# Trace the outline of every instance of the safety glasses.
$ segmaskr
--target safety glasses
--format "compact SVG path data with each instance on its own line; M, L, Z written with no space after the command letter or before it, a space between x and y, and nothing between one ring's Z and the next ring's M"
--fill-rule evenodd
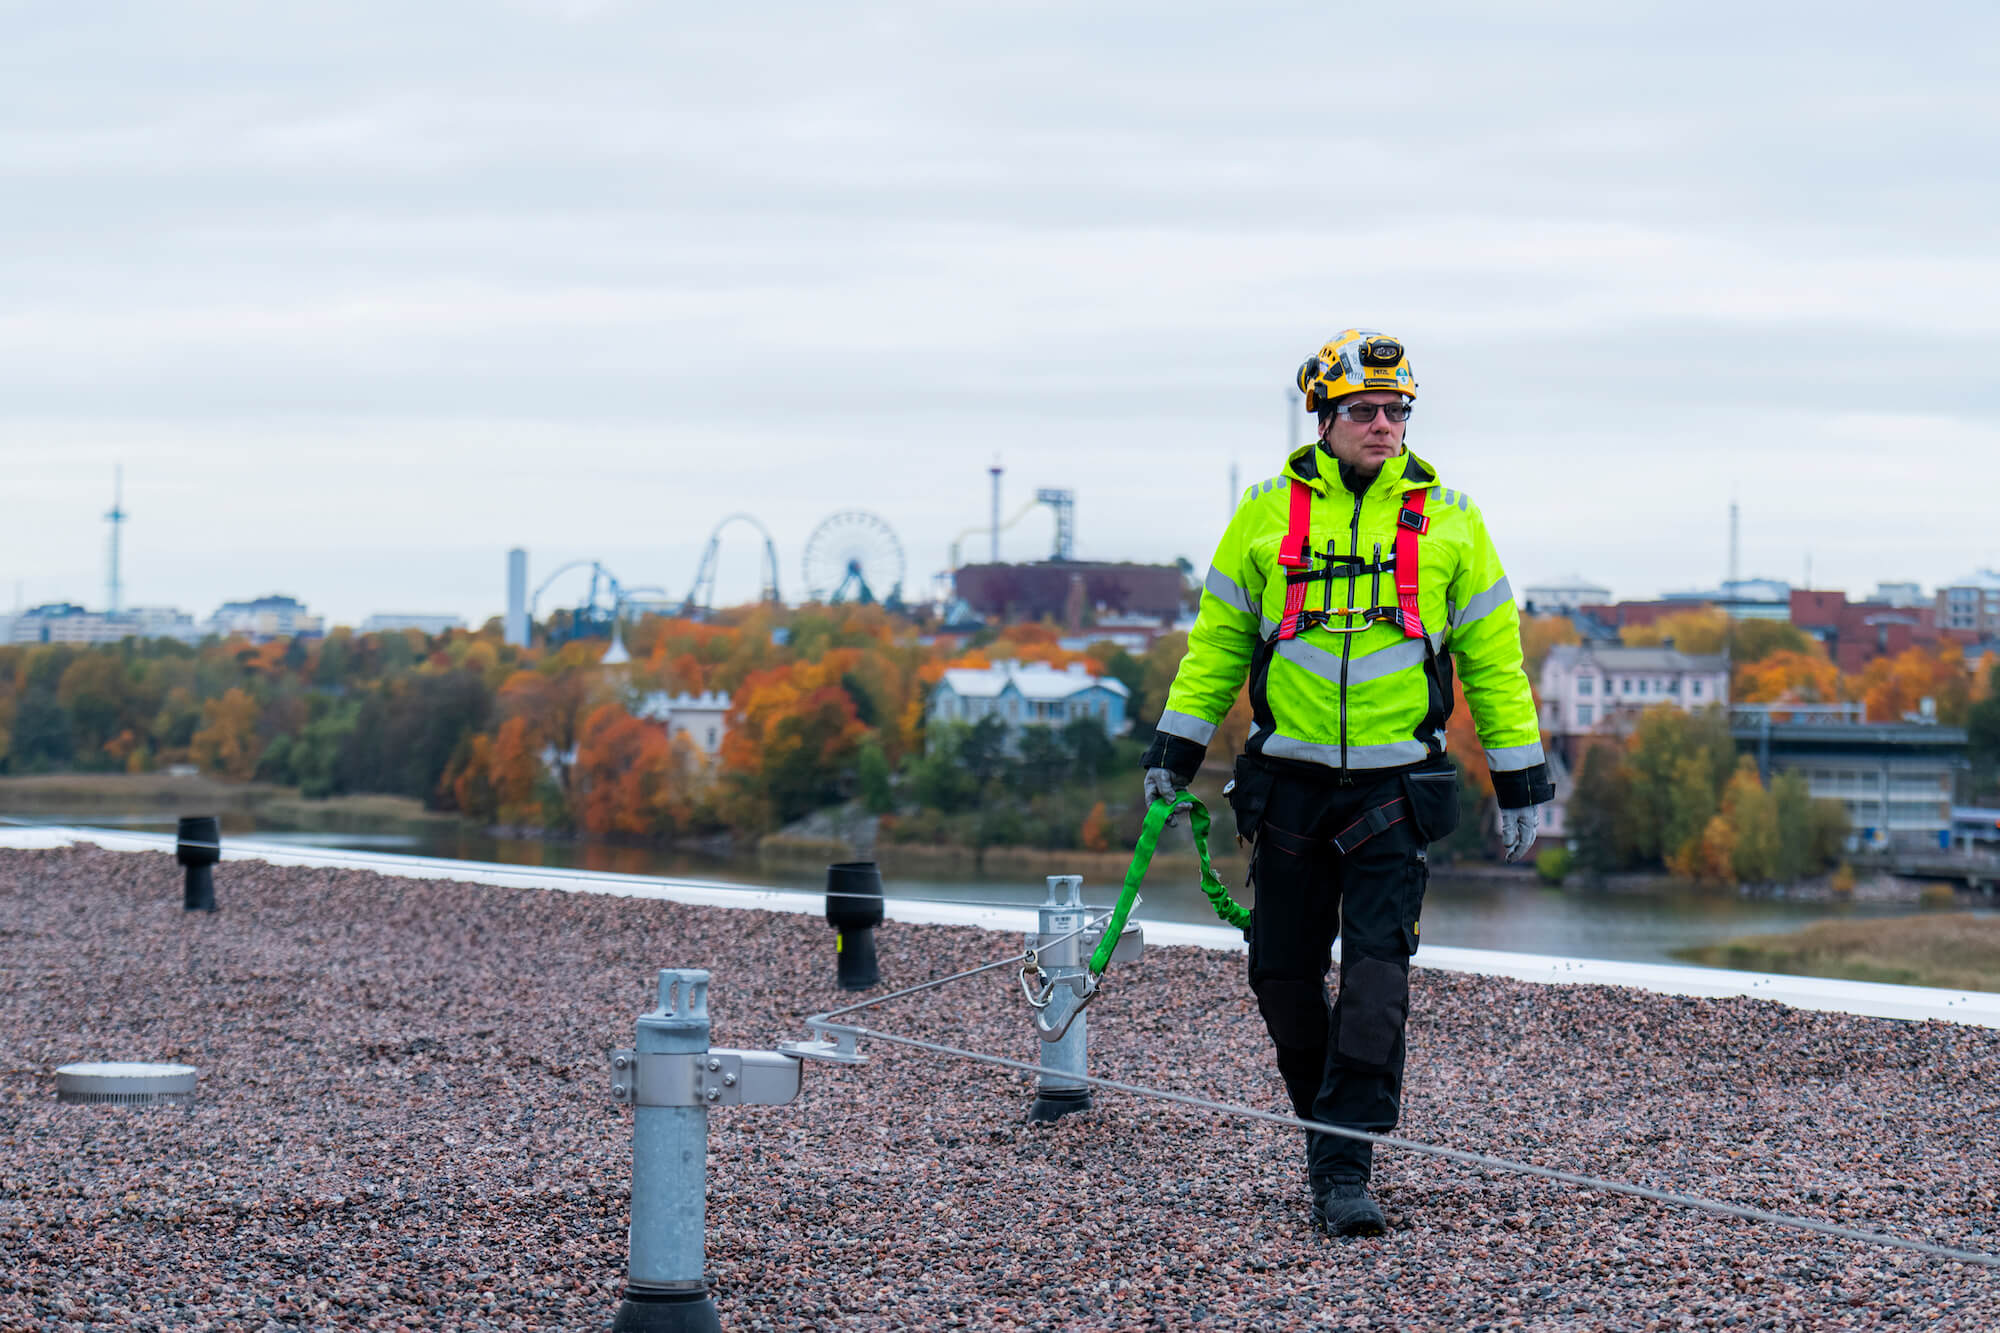
M1403 422L1408 420L1413 410L1413 404L1405 403L1383 405L1359 403L1337 405L1334 410L1335 415L1343 419L1365 424L1374 421L1378 411L1390 422Z

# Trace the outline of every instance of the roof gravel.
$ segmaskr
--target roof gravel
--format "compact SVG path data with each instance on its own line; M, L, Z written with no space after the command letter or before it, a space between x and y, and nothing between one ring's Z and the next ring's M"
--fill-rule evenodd
M219 915L185 915L171 858L81 848L0 853L0 1328L603 1328L620 1291L625 1255L630 1113L610 1102L603 1059L651 1004L655 967L709 966L715 1044L760 1047L803 1034L802 1017L838 1003L829 931L811 917L238 862L217 869ZM1309 1229L1296 1133L1106 1094L1092 1113L1030 1129L1024 1078L878 1045L860 1069L813 1067L792 1107L719 1109L710 1118L709 1261L725 1328L1989 1328L2000 1325L2000 1279L1985 1271L1387 1152L1377 1158L1388 1236L1336 1245ZM2000 1251L1993 1113L2000 1104L2000 1032L1581 986L1552 986L1418 969L1402 1135L1973 1248ZM1280 1110L1286 1104L1236 955L1162 948L1116 970L1092 1013L1093 1072ZM1022 1057L1038 1047L1007 972L884 1005L870 1025ZM182 1060L204 1071L192 1110L57 1105L52 1069L75 1059ZM966 928L889 923L877 933L886 984L906 984L1012 952L1016 940Z

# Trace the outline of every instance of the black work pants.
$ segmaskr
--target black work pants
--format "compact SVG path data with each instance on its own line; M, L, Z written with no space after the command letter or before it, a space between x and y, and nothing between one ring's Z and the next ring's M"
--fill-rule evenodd
M1358 786L1336 786L1280 776L1271 784L1251 859L1255 896L1249 947L1249 979L1276 1051L1278 1067L1299 1117L1384 1134L1397 1126L1404 1069L1409 970L1428 873L1426 846L1409 798L1389 812L1402 816L1342 853L1332 840L1373 811L1414 793L1406 777ZM1367 1181L1373 1145L1325 1134L1308 1134L1308 1175L1316 1193L1336 1181ZM1343 943L1338 995L1329 1001L1325 983L1336 934Z

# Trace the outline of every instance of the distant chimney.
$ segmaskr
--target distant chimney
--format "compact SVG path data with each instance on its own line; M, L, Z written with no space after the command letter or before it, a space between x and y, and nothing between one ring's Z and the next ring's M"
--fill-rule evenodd
M507 607L504 622L504 641L510 645L524 647L528 645L531 632L527 607L527 552L521 548L513 548L507 554Z

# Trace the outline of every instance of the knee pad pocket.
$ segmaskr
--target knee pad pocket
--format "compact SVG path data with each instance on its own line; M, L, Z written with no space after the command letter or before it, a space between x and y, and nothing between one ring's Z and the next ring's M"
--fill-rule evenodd
M1342 1056L1364 1066L1387 1067L1403 1034L1408 1008L1408 977L1406 969L1381 959L1365 957L1342 969L1337 1048Z

